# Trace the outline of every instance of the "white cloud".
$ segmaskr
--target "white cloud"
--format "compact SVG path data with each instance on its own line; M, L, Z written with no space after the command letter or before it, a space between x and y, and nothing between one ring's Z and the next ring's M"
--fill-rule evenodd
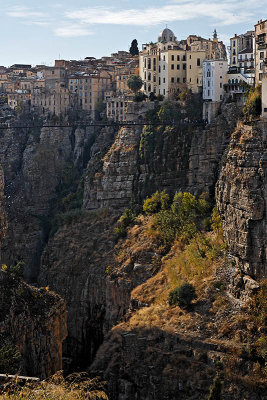
M72 24L74 25L68 25L56 28L55 30L54 28L54 32L56 36L68 38L66 37L73 37L86 36L94 34L94 33L89 30L88 29L87 27L80 25L76 25Z
M218 25L230 25L236 23L248 22L253 16L253 11L256 5L250 8L247 4L247 0L244 0L246 7L242 7L242 2L230 1L220 2L215 2L211 3L206 0L199 1L195 0L172 1L173 2L161 7L152 7L144 9L137 9L135 8L123 10L118 10L111 7L93 7L81 9L74 11L66 11L65 16L69 19L75 20L79 23L90 24L111 24L122 25L151 26L166 22L182 21L208 17L212 19Z
M21 18L38 17L46 17L47 15L46 13L35 11L33 11L30 9L29 8L16 6L7 11L6 14L7 15L11 17Z

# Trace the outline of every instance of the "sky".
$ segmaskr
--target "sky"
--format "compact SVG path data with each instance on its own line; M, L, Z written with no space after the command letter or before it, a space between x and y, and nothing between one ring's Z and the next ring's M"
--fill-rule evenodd
M55 59L83 59L88 56L96 57L107 56L119 50L128 50L132 40L137 39L140 49L143 43L157 41L158 34L166 25L172 29L178 40L184 39L190 34L195 34L209 39L216 27L218 38L228 45L230 37L254 29L254 25L260 19L265 20L267 16L267 0L174 0L61 0L0 0L0 65L9 66L15 63L40 64L53 65Z

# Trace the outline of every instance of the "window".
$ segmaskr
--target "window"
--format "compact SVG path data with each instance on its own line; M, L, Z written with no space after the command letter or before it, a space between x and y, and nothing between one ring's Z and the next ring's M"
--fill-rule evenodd
M183 78L183 83L186 83L186 78Z
M161 78L159 76L159 85L161 85Z
M263 59L264 57L264 52L260 52L260 59Z
M153 78L153 82L156 82L156 75L154 75Z
M189 58L191 59L192 58L190 54Z
M151 73L149 71L148 75L148 79L150 82L151 78Z
M174 55L172 55L171 58L172 61L174 61Z
M186 70L186 64L183 64L183 70Z
M210 96L210 90L208 90L208 96Z
M165 54L163 57L163 61L165 61Z
M220 83L220 88L222 88L222 83Z
M171 64L171 69L174 70L174 64Z
M197 58L197 66L200 66L200 58Z
M235 41L233 41L233 47L235 47Z
M159 74L161 71L161 66L159 66Z
M191 70L191 65L189 67Z
M163 78L163 83L165 83L165 78Z
M177 70L181 69L180 68L180 65L178 63L177 65Z
M174 83L174 77L171 77L171 82Z
M177 81L177 83L180 83L180 78L178 76Z
M165 70L165 65L163 65L163 70Z
M144 65L145 69L146 67L147 62L146 64L146 58L144 58Z
M177 61L180 61L180 57L181 56L177 55Z
M208 81L208 87L210 87L210 81Z
M151 69L151 58L148 58L148 69Z
M183 61L186 61L186 57L187 56L183 55Z

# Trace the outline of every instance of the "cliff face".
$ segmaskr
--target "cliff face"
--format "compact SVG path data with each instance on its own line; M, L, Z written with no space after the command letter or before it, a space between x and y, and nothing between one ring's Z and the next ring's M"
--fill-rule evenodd
M266 207L267 191L266 178L267 172L266 125L259 123L255 127L251 127L240 124L234 133L230 142L228 154L226 162L222 169L216 190L217 201L218 207L222 217L225 235L229 246L229 252L235 257L237 270L243 274L248 275L256 279L260 279L266 276L267 259L266 242L267 224ZM246 277L240 278L236 284L240 286L250 286L251 280Z
M87 151L90 152L90 144L94 139L94 132L89 127L87 130L78 128L47 128L19 129L13 129L1 130L0 145L0 156L5 173L5 208L7 216L8 230L3 245L2 253L3 261L10 265L20 260L25 262L25 278L29 280L35 280L39 272L40 257L46 240L51 216L51 211L60 196L60 189L64 184L65 174L71 174L74 170L81 175L84 163L88 161ZM13 126L32 125L33 121L24 117L20 119L12 121ZM46 123L54 124L53 120Z
M176 127L167 127L163 129L154 129L148 132L137 127L129 128L122 128L118 133L114 142L99 164L97 171L92 169L93 159L88 165L88 173L85 181L84 202L84 208L88 209L109 208L115 210L122 210L132 203L139 203L147 196L158 190L165 190L171 193L181 190L189 190L194 193L208 192L213 193L219 169L219 161L229 141L230 135L234 128L239 114L239 109L232 105L225 105L222 111L212 125L208 125L205 129L184 124Z
M58 295L48 292L44 289L37 289L30 286L8 271L0 271L0 307L1 311L0 320L0 344L11 343L17 347L22 356L21 373L30 376L37 376L44 379L62 368L62 343L67 335L66 320L66 310L64 302Z
M4 176L2 168L0 164L0 260L1 258L1 249L2 241L5 236L6 230L5 212L4 205Z

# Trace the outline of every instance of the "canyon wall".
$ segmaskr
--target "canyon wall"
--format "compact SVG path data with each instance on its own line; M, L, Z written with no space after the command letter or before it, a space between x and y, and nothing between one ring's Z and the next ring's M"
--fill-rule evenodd
M67 314L65 305L62 299L57 295L44 289L37 289L27 284L13 272L9 269L0 271L0 306L1 310L0 323L0 347L9 344L15 345L21 354L21 364L19 373L31 376L36 376L44 379L62 368L62 342L66 338L67 334L66 318ZM1 371L2 374L7 371Z
M255 126L246 126L240 123L233 134L229 145L227 157L219 178L216 189L217 203L223 222L224 231L229 247L229 252L234 256L237 268L243 277L239 276L236 283L237 286L244 287L251 285L251 280L245 277L248 275L254 279L259 280L266 277L267 257L267 246L266 242L267 232L267 215L266 210L267 188L266 178L267 174L267 153L266 142L267 128L266 124L258 122Z

